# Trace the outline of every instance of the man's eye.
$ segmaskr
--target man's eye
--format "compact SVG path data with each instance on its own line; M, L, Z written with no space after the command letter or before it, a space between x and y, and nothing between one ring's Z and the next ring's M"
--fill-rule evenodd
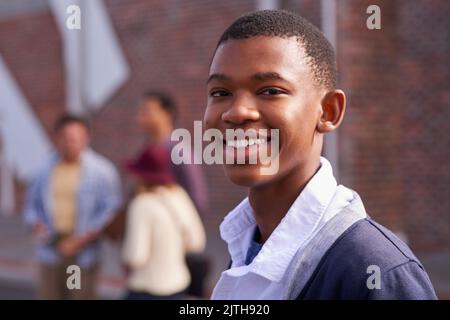
M221 97L228 96L231 94L227 91L223 90L214 90L216 91L212 91L210 94L211 97Z
M265 89L261 91L260 90L260 94L265 95L277 95L285 93L281 90L277 88L267 88Z

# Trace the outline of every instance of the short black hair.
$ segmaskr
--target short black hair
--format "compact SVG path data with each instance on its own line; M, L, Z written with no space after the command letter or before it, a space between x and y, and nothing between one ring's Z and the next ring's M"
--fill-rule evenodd
M163 109L168 112L171 116L173 121L176 119L177 113L177 107L175 103L173 98L168 93L160 91L155 91L149 90L144 93L143 97L145 100L150 99L154 99L158 101Z
M295 13L283 10L263 10L246 14L240 17L229 26L222 35L217 45L216 49L223 43L231 39L246 39L258 36L279 37L283 38L296 37L302 45L306 54L310 59L309 63L315 80L328 89L335 89L337 82L337 71L335 53L333 47L320 30L315 26L303 17Z
M84 117L71 114L63 114L63 115L59 117L57 121L55 122L54 129L55 132L59 132L61 130L66 126L69 124L76 123L82 125L89 133L90 129L90 126L88 120Z

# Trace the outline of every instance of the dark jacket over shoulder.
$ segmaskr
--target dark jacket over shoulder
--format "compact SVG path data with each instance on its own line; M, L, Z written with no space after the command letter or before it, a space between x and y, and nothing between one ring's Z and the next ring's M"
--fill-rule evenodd
M297 299L301 300L318 299L391 299L401 300L412 299L437 299L431 282L422 265L407 246L390 231L368 218L356 222L342 234L328 250L301 292Z

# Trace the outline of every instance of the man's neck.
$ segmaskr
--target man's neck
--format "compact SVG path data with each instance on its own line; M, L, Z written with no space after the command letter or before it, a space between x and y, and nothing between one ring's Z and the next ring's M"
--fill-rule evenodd
M74 157L70 157L62 155L61 154L60 163L67 165L73 165L80 164L81 160L81 154L77 155L79 156Z
M71 165L69 166L79 165L80 163L80 158L76 159L68 159L62 158L60 162L62 164L67 166Z
M260 232L260 239L263 244L266 241L284 217L293 203L297 198L311 178L313 177L320 167L320 160L314 162L306 168L295 168L280 179L272 183L266 185L250 188L249 197L250 204L254 212L255 219Z

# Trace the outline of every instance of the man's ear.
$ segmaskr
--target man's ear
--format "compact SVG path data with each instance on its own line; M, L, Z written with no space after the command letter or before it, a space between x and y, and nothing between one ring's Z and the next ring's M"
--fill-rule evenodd
M345 111L346 104L346 100L345 93L341 90L333 90L326 93L321 102L321 107L322 109L321 116L317 125L317 130L321 133L325 133L330 132L334 130L339 126L343 119Z

